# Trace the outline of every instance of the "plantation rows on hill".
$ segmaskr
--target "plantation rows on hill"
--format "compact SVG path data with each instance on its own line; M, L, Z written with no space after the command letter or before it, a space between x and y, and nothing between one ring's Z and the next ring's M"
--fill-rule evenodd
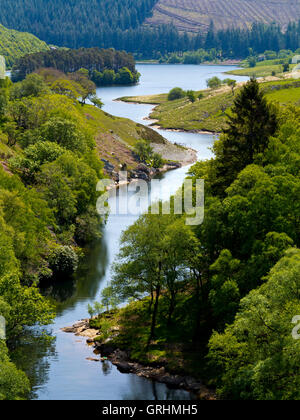
M295 20L300 14L300 1L278 0L263 0L259 1L255 0L233 0L229 1L225 0L159 0L154 9L153 17L147 19L148 24L154 25L170 23L174 23L178 29L190 32L197 32L208 27L212 19L217 29L224 29L233 26L247 27L252 23L258 21L266 23L271 23L275 21L284 27L291 21Z

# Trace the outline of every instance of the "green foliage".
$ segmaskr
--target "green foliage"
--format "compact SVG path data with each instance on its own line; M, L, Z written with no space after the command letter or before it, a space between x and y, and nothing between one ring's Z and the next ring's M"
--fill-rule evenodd
M253 291L241 301L241 307L233 324L227 328L224 334L214 333L209 344L210 351L209 356L215 370L219 391L223 397L235 399L282 400L299 400L300 371L299 373L300 342L292 337L292 320L295 315L300 313L299 296L300 274L300 250L290 249L282 259L272 269L264 285Z
M173 101L179 99L180 99L186 96L185 92L180 88L179 87L175 87L170 91L168 95L168 99L169 101Z
M236 97L228 119L228 128L223 130L224 135L215 143L214 150L216 157L215 163L216 178L214 190L220 194L228 187L242 169L253 162L256 156L263 154L268 145L269 138L275 134L278 125L276 111L273 105L268 104L263 92L259 88L257 81L253 79L244 86Z
M46 43L40 40L33 35L28 33L20 32L10 29L5 28L4 26L0 25L0 55L4 56L6 61L6 65L10 68L18 58L26 54L31 53L42 51L47 51L49 48Z
M10 92L11 100L21 99L25 97L34 96L38 96L43 95L49 93L49 90L42 77L37 74L29 74L24 81L14 84Z
M186 93L186 95L190 102L194 103L196 100L196 95L194 91L192 90L188 90Z
M103 80L103 74L99 72L108 71L112 70L117 73L115 77L117 83L125 84L137 81L139 76L135 68L135 62L132 56L123 51L116 51L112 49L107 50L96 48L81 48L77 50L70 49L57 49L39 53L29 54L17 60L12 69L12 80L15 81L23 80L29 73L46 68L50 68L65 73L70 73L75 75L73 79L77 82L87 80L90 76L99 82L100 73ZM105 76L107 80L113 74L105 72Z
M225 78L222 82L227 84L230 88L231 86L232 92L234 95L234 89L236 86L236 82L237 84L236 80L228 78L226 80Z
M25 399L28 395L30 388L29 381L25 374L22 371L18 370L14 364L10 362L7 350L2 340L0 340L0 400L21 400Z
M222 81L216 76L215 76L211 78L206 81L207 85L210 89L215 89L220 87L222 83Z
M153 150L151 146L148 142L144 141L138 141L135 146L134 148L135 152L139 157L141 161L146 161L150 159L153 153Z
M282 71L284 72L288 72L290 68L290 67L289 63L284 63L282 67Z
M69 276L73 274L77 270L78 264L78 257L73 248L69 246L61 246L55 248L52 252L50 256L49 261L50 267L55 275L64 276Z
M26 183L31 183L35 181L35 176L40 170L42 165L46 163L55 161L58 157L65 153L65 149L58 145L58 144L47 141L38 141L38 142L28 147L24 152L24 156L18 156L10 160L10 164L13 170L17 172Z
M299 253L300 223L299 192L300 116L298 107L276 109L266 101L264 90L259 90L256 80L252 80L240 90L228 119L228 127L214 147L216 156L209 161L199 162L191 168L190 174L194 183L200 178L205 179L205 217L202 224L190 230L184 223L184 217L146 215L123 233L121 251L115 266L115 275L111 285L113 294L120 300L148 298L140 302L134 302L118 313L119 335L112 340L120 347L133 349L132 355L140 361L175 360L166 342L180 348L178 341L174 344L171 324L176 320L177 340L185 347L184 358L190 358L187 348L200 349L204 352L210 337L210 366L199 375L207 375L217 387L222 397L232 399L297 399L299 395L299 341L292 338L292 319L299 311Z
M121 239L122 246L117 262L114 266L115 275L110 287L110 291L118 300L123 301L131 297L138 298L143 297L145 293L151 294L150 312L152 310L152 318L149 336L148 345L155 336L155 332L160 294L165 287L168 291L169 306L168 311L168 322L171 323L176 304L176 296L184 279L190 253L197 247L197 241L190 228L184 224L184 219L170 215L157 215L145 214L133 225L124 232ZM155 302L153 302L155 294Z
M74 152L82 152L86 151L87 146L85 143L86 139L84 138L84 134L78 130L77 125L73 120L66 119L59 117L52 117L44 124L40 127L40 131L42 139L48 141L56 143L62 147L66 149L70 150Z
M248 60L248 65L251 69L252 68L256 67L257 61L256 63L256 58L252 56L253 57L249 57Z

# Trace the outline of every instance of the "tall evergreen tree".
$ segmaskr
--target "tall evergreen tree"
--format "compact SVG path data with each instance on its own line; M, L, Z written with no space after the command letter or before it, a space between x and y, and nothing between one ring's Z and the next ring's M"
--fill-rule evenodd
M250 164L254 163L255 157L264 152L268 145L269 138L275 134L278 124L276 110L273 105L269 104L255 79L251 79L243 88L234 100L234 104L228 117L228 128L224 129L222 137L216 144L214 149L216 154L216 177L214 189L217 194L223 195L226 189L236 177L240 171Z

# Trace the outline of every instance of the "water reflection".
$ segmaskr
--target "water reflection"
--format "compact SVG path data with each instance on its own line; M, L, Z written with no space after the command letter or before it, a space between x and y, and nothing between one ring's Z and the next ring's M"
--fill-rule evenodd
M84 250L86 256L81 259L80 266L75 276L69 279L60 279L54 283L52 282L42 284L42 293L51 299L55 304L58 316L62 316L64 310L73 308L79 300L82 302L91 300L96 298L97 292L99 288L99 283L105 276L108 265L108 250L107 246L106 235L103 235L102 238L92 244Z
M128 375L130 376L129 380L131 393L122 394L122 400L151 400L155 401L168 400L191 400L195 398L191 393L185 392L181 390L168 388L163 384L153 381L145 381L141 382L139 377L135 375Z
M25 371L29 377L32 388L30 399L38 397L34 390L38 387L42 387L46 383L49 378L50 358L56 358L56 348L55 337L46 336L41 328L37 329L28 328L24 330L23 334L16 340L7 344L9 344L11 360L15 363L17 367Z

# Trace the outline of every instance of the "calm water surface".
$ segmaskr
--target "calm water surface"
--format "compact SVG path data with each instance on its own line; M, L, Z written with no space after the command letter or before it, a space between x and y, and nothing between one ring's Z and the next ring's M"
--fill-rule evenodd
M32 399L50 400L55 399L84 400L143 399L147 400L164 399L182 400L193 398L189 393L181 390L171 390L163 384L155 383L131 374L121 374L110 362L100 363L85 360L93 355L93 349L87 346L85 338L63 333L60 329L88 316L87 305L97 299L111 276L110 266L119 250L120 233L136 220L136 216L110 216L104 230L102 239L91 247L75 279L48 287L44 292L53 299L57 306L57 316L53 324L46 329L55 337L52 343L39 337L38 332L30 330L24 337L13 356L20 367L26 370L33 384ZM206 87L206 79L215 76L226 78L222 73L234 67L223 66L138 65L138 70L142 75L140 85L128 87L111 87L98 89L97 93L105 104L104 110L115 115L125 117L144 124L150 123L143 119L150 113L152 106L121 103L113 100L120 97L164 93L177 86L187 89L199 90ZM184 144L197 150L199 159L208 159L211 155L209 148L213 143L213 136L209 135L160 131L160 133L173 142ZM162 199L166 199L180 187L189 167L185 167L166 173L162 178L162 186L158 193ZM147 196L143 205L147 208ZM234 77L239 81L247 78ZM123 201L122 194L118 199Z

